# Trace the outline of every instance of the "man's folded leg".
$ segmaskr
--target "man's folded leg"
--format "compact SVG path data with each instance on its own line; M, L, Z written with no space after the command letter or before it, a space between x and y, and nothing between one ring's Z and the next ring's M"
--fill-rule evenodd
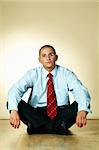
M21 100L18 105L18 109L21 121L27 125L28 126L27 129L28 134L38 134L36 133L40 134L44 133L53 134L60 134L62 135L67 134L68 130L68 128L70 128L76 121L77 109L78 111L78 106L77 102L72 103L70 106L65 106L67 107L58 110L58 115L54 118L56 119L51 120L47 117L46 110L45 111L45 115L42 115L42 111L37 111L37 109L35 109L27 103L25 101Z
M72 125L76 123L76 118L78 110L78 104L75 100L69 107L68 106L66 110L65 108L62 115L62 119L64 123L66 128L70 128Z
M67 106L58 110L58 115L53 121L55 125L56 131L59 127L59 129L64 131L65 132L66 131L67 133L69 127L70 128L74 123L75 125L77 113L78 109L78 105L76 101L75 101L69 106Z
M63 108L60 108L58 111L58 115L52 120L51 121L47 115L44 115L48 117L46 117L47 119L47 121L45 125L39 128L41 130L41 134L43 131L43 133L52 134L67 135L71 133L70 132L68 129L76 122L76 117L78 109L78 105L77 102L73 102L70 106L67 106ZM38 131L39 133L39 130Z
M58 107L58 113L56 117L52 120L49 119L47 123L48 124L43 125L45 126L45 129L46 133L53 134L55 134L66 135L70 133L68 129L76 122L76 118L78 109L78 105L77 102L73 102L70 106L66 106Z
M25 101L21 100L18 105L18 110L21 121L28 126L27 132L28 131L30 130L28 129L32 130L33 128L33 131L37 131L37 129L38 129L45 124L46 124L46 120L45 119L41 113L37 113L39 112L27 103Z

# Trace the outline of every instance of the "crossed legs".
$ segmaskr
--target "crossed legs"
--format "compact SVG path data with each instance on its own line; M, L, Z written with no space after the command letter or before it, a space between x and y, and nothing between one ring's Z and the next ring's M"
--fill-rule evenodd
M69 128L76 122L76 118L78 107L78 106L77 102L73 102L70 106L65 106L67 107L57 109L58 113L58 115L52 120L47 116L46 109L40 109L34 108L27 103L25 101L21 100L18 105L18 110L21 121L28 126L27 130L29 134L36 133L60 133L65 131Z

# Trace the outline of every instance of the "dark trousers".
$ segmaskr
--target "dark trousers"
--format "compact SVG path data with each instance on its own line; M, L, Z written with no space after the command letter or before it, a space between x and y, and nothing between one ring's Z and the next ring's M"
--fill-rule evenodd
M28 126L28 124L31 124L33 129L36 130L37 130L43 127L44 128L48 129L49 130L59 130L62 126L62 128L67 129L71 127L76 121L76 118L78 109L78 105L76 101L75 101L69 106L62 106L57 108L57 112L58 112L56 117L52 120L47 116L46 107L44 107L34 108L27 103L25 101L21 100L18 105L18 110L21 121Z

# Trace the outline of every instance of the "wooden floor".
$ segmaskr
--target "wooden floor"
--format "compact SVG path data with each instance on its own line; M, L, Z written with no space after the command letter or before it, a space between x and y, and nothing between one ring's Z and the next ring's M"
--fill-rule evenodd
M68 135L50 135L48 134L42 135L36 134L38 135L28 135L27 136L25 124L24 126L22 123L20 129L15 129L11 128L9 124L9 120L0 120L0 150L99 150L99 120L88 120L88 122L87 126L81 129L77 128L75 124L70 130L72 132Z

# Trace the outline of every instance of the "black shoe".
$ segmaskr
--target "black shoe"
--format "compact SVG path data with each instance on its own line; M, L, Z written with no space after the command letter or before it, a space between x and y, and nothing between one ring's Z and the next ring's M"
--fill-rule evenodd
M69 131L68 129L63 130L65 129L59 129L53 132L56 132L54 134L62 135L66 135L70 132Z
M54 125L56 124L49 123L45 126L45 133L48 134L52 134L63 135L67 135L68 129L61 127L63 126L58 126L58 127Z
M37 134L45 134L46 132L44 126L41 126L36 129L30 124L32 123L29 123L27 129L27 131L28 135Z
M29 122L28 124L27 131L28 135L30 135L34 133L34 131L33 127Z
M67 135L69 132L68 127L67 129L64 122L62 122L61 125L54 127L54 130L55 134L63 135Z

